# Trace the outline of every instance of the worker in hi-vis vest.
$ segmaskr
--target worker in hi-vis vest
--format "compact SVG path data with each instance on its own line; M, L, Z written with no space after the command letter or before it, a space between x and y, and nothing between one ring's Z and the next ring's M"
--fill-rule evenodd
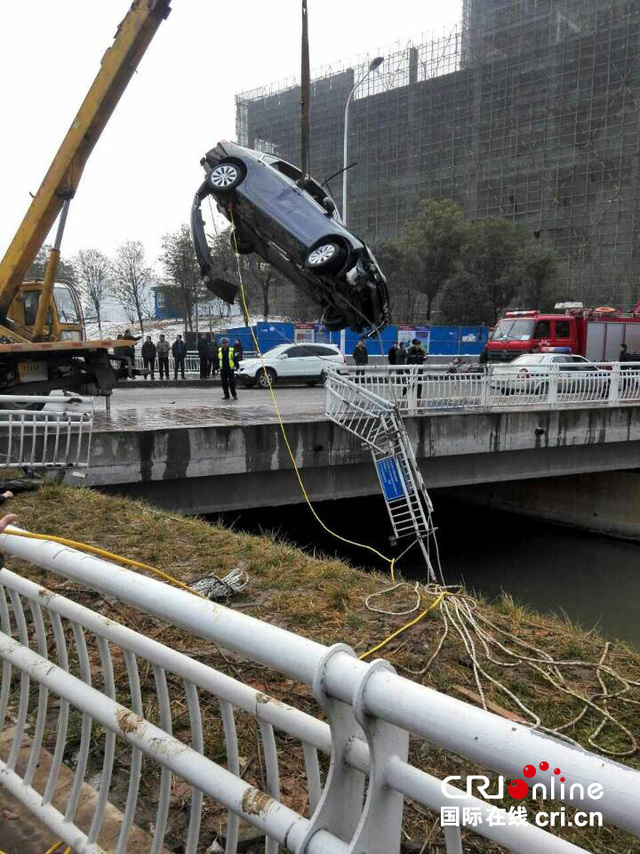
M224 397L223 399L230 400L230 393L234 400L237 400L237 396L235 380L235 374L236 364L234 352L229 346L229 339L225 337L221 339L221 345L218 350L218 363L223 391Z

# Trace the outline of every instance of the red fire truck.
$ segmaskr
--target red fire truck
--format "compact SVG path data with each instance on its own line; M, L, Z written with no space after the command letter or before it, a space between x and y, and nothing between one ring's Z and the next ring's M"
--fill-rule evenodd
M594 361L617 361L620 356L622 345L626 345L628 354L640 354L640 301L631 312L622 312L610 307L585 309L578 303L559 304L555 307L563 313L547 314L537 311L509 311L496 325L487 346L489 362L503 362L510 361L520 355L550 347L560 347Z

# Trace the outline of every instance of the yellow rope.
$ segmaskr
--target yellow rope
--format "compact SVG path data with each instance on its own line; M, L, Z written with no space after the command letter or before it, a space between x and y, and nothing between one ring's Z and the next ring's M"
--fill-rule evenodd
M327 526L316 511L307 492L292 449L289 440L278 403L253 327L249 325L250 332L267 381L272 400L286 448L301 491L307 505L318 524L330 535L343 543L367 550L389 564L391 580L395 582L395 566L396 558L389 558L372 546L349 539L340 535ZM233 229L232 233L242 302L245 315L249 319L249 312L240 264L240 256L237 245L235 225L232 206L230 204L229 209Z
M63 545L137 568L146 570L162 578L172 584L202 598L207 598L202 594L165 572L156 567L131 559L88 544L52 535L45 535L14 529L13 526L8 526L4 533L14 536L57 543Z
M429 612L435 609L442 601L447 594L446 590L440 594L432 603L429 607L422 612L415 618L389 635L382 641L358 657L363 660L384 647L393 639L425 618Z

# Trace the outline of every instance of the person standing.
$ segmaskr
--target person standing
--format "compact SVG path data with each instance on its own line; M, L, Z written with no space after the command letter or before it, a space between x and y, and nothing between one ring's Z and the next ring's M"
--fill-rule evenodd
M199 359L199 363L200 379L206 379L209 374L208 356L207 343L205 337L201 334L200 334L197 347Z
M243 358L243 347L240 339L236 338L233 348L234 356L235 361L237 366L242 360Z
M423 380L422 374L423 372L421 368L426 360L426 353L419 339L413 338L412 344L407 353L407 364L412 365L420 366L416 373L416 384L417 400L421 399Z
M399 344L398 350L396 356L396 365L405 365L407 361L407 354L406 345L404 341Z
M159 377L161 381L165 377L168 381L169 377L169 357L170 347L169 343L166 339L164 334L160 334L156 349L157 353L159 372Z
M368 365L369 355L363 338L359 339L353 352L352 356L357 367L356 372L356 378L364 376L365 372L364 367Z
M217 349L215 339L209 331L205 337L207 357L207 377L215 374L217 370L216 357L217 359Z
M237 400L237 394L235 382L235 374L236 364L234 351L229 346L229 339L225 337L221 339L221 345L218 351L218 367L219 367L224 399L229 401L230 397L230 393L234 400Z
M389 365L394 366L398 364L398 354L399 348L397 342L394 342L388 352L388 359Z
M144 369L150 371L151 375L151 380L154 380L155 376L155 362L157 353L157 349L150 336L148 335L142 346L141 351Z
M124 349L128 358L129 358L132 369L135 365L135 345L130 345ZM124 333L123 338L127 340L131 340L135 342L139 341L142 336L134 336L129 328L127 328Z
M171 350L174 360L174 380L177 380L178 376L179 369L183 380L185 379L185 369L186 347L181 335L179 333L173 344Z

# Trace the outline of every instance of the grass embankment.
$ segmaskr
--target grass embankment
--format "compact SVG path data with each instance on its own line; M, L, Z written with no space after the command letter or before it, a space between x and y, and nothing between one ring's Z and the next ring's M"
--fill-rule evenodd
M32 531L83 541L156 566L189 583L212 571L221 576L243 562L250 578L246 591L231 604L247 613L325 643L346 642L361 654L411 618L374 613L365 607L365 598L390 584L387 575L359 570L338 561L309 556L276 538L251 536L199 520L173 517L132 501L80 489L46 486L36 493L23 494L10 503L22 526ZM493 712L526 718L513 696L538 716L545 728L553 729L576 721L563 732L592 751L601 747L621 755L629 750L638 731L640 656L622 643L607 644L596 632L585 633L564 619L533 614L506 597L492 604L464 599L482 631L499 640L503 648L483 644L479 635L473 636L481 670L476 674L459 633L451 623L443 642L444 612L436 610L380 652L401 674L465 700L478 700L478 680ZM28 571L38 581L154 638L244 680L257 688L315 715L318 711L306 688L228 653L223 659L214 646L89 591L76 589L62 578ZM406 851L443 852L439 818L410 803L405 810ZM637 840L618 830L565 828L555 832L592 852L627 854L640 850ZM412 741L412 761L436 776L475 773L482 770L427 743ZM300 747L284 739L280 756L283 799L297 810L304 809ZM262 766L251 720L237 715L246 778L263 787ZM204 698L205 752L213 759L224 763L224 744L217 705ZM180 851L188 816L189 789L175 783L170 828L175 851ZM585 706L584 697L601 706L603 690L615 693L622 687L614 672L633 684L604 705L622 729L609 719L595 738L596 747L588 742L604 718L593 706ZM141 790L141 825L152 821L158 781L150 768ZM189 725L184 696L172 699L175 735L189 739ZM210 841L222 826L222 814L213 804L205 808L203 841ZM416 598L409 586L377 603L391 610L411 607ZM157 714L152 673L142 671L146 713L152 720ZM496 852L501 848L468 833L465 851ZM637 752L620 760L638 769L640 757ZM558 668L539 662L547 656L563 663ZM114 656L117 672L124 674L123 658ZM440 652L426 670L425 665L441 643ZM489 677L501 681L512 696L499 688ZM515 654L535 660L517 663ZM594 665L603 660L607 669L598 671ZM119 801L117 774L113 798ZM13 569L19 562L9 559L6 564ZM530 757L535 762L554 757Z

